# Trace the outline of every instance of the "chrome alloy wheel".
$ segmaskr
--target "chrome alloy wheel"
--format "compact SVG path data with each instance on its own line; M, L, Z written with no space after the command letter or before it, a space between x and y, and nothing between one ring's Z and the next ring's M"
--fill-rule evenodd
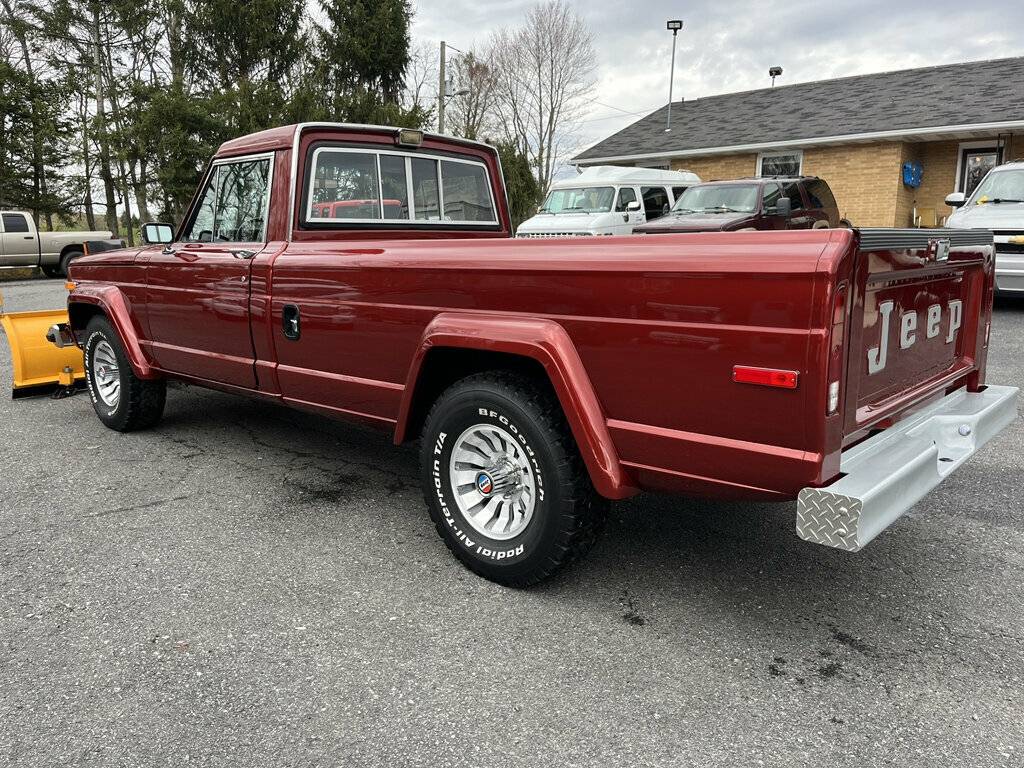
M120 388L120 380L118 362L112 346L105 340L101 339L95 346L92 353L92 366L94 382L97 395L103 404L111 408L116 408L119 402Z
M532 518L536 500L536 482L533 470L523 448L514 437L503 429L490 424L477 424L464 431L455 442L450 461L449 474L454 498L464 517L478 533L495 540L508 540L522 533Z

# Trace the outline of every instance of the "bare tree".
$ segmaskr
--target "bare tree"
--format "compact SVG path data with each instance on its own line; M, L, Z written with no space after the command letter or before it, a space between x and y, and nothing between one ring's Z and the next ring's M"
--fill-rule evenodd
M435 108L435 101L437 96L436 87L439 58L438 44L430 41L417 41L410 50L410 61L405 76L405 85L402 95L402 106L410 110L418 107L428 111Z
M496 106L503 133L527 157L542 188L549 186L559 160L568 149L594 87L595 56L589 27L570 5L562 0L541 0L529 10L522 27L500 30L493 39L493 64L498 75L496 79Z
M471 139L479 139L492 134L497 128L495 117L496 100L498 93L498 73L489 51L482 53L472 50L452 61L453 81L458 95L454 96L446 110L446 116L453 133Z

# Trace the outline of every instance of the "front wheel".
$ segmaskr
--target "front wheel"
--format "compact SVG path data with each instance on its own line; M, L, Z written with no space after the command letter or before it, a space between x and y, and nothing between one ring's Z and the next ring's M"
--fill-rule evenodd
M86 380L90 397L98 417L108 427L116 431L127 432L154 426L162 417L166 396L166 382L162 380L143 380L138 378L132 370L119 337L107 318L94 316L86 328L84 350Z
M456 557L477 574L506 586L525 587L542 581L590 549L602 528L608 503L595 492L557 400L546 383L508 372L477 374L454 384L437 400L426 421L421 442L421 469L427 506L439 534Z

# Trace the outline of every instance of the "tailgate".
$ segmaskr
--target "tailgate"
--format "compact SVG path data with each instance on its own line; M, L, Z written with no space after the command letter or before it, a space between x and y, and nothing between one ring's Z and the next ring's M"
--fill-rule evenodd
M944 394L951 385L961 386L968 375L983 368L992 300L993 234L984 230L929 230L865 229L857 231L858 251L854 270L845 405L845 435L849 438L933 396Z

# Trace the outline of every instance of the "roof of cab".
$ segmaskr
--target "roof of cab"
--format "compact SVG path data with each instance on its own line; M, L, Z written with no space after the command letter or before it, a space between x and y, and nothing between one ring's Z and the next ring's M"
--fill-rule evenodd
M387 126L338 123L299 123L273 128L236 138L223 143L217 151L217 156L248 154L290 148L293 144L297 133L307 129L368 130L397 133L401 128ZM492 152L496 152L495 148L488 144L464 138L426 132L424 137L484 148Z

